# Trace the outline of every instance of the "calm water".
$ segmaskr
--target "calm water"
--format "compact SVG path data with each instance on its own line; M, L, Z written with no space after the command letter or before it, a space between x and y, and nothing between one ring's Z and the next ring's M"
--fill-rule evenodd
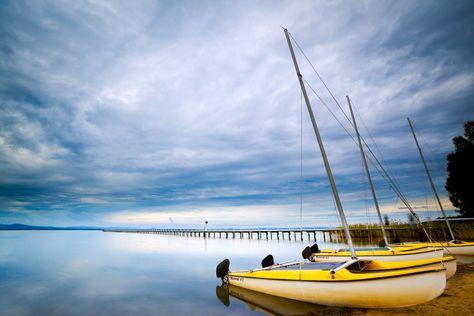
M210 239L139 234L107 233L96 231L1 231L0 236L0 315L7 315L152 315L163 314L222 315L243 315L267 312L280 314L323 311L324 307L284 300L235 289L219 288L221 281L215 278L215 267L223 258L230 258L232 270L257 267L263 257L270 253L280 262L299 258L303 246L311 243L270 240ZM220 299L215 295L219 293Z

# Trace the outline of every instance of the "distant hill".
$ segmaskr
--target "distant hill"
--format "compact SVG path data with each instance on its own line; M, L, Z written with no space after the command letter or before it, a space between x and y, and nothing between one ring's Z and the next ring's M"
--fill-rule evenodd
M65 227L43 226L34 226L22 224L14 223L16 224L0 224L0 230L100 230L103 228L93 227L82 226L72 227Z

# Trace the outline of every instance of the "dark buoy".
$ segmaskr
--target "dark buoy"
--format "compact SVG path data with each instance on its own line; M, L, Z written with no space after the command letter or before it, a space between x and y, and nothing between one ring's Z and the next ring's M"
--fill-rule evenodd
M397 237L396 236L393 240L393 243L396 244L400 244L400 239Z
M217 265L216 270L216 277L221 278L223 282L224 281L224 277L228 274L229 271L230 261L229 259L226 259Z
M302 256L304 259L308 259L310 258L312 254L311 247L307 246L302 252Z
M310 247L312 253L319 253L320 251L317 243L313 244L311 247L311 249Z
M384 248L387 246L384 240L383 239L379 241L378 245L379 247Z
M262 268L266 268L266 267L274 265L274 259L272 255L270 255L272 254L268 255L263 259L261 263L262 267Z

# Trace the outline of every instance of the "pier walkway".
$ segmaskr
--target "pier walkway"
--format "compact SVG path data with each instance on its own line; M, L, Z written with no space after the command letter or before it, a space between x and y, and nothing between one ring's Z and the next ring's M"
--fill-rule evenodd
M225 228L175 229L166 228L156 229L103 229L104 232L130 233L153 234L209 238L220 238L233 239L237 238L258 239L295 240L300 240L317 241L317 237L324 241L337 242L345 242L344 232L341 227L326 227L322 228L312 227L301 228L251 228L239 229ZM423 233L415 226L406 225L401 227L384 227L389 236L390 240L397 238L405 240L423 240ZM354 241L380 240L382 238L381 231L377 227L367 228L362 226L350 228L351 235ZM474 230L472 230L472 219L461 221L450 221L457 235L461 240L474 240ZM428 229L432 237L438 240L447 240L447 230L443 223L439 223L435 226L430 225Z
M304 239L316 241L316 233L322 233L324 241L326 239L326 235L332 240L332 233L340 231L340 228L333 228L317 229L313 228L309 229L303 228L303 230L299 229L286 229L281 229L103 229L104 232L138 233L147 234L154 234L171 235L195 237L214 238L220 238L233 239L237 238L260 239L304 240Z

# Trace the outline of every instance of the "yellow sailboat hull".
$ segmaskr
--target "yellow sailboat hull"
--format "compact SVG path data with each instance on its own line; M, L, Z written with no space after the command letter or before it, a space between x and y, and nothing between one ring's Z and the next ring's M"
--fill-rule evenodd
M364 260L370 260L380 262L390 262L395 263L396 266L411 267L423 264L419 261L424 259L425 264L437 264L442 263L446 269L446 278L449 279L456 273L457 269L456 259L451 256L443 254L443 250L440 248L433 249L425 246L420 246L415 249L410 249L410 247L402 247L398 249L390 250L356 251L357 258ZM350 252L344 251L336 251L324 250L320 252L312 254L310 259L315 262L346 261L351 258Z
M360 272L352 272L345 268L333 273L329 270L300 270L298 266L293 269L234 272L228 273L228 282L233 285L268 294L291 299L323 305L360 308L388 308L409 306L427 302L442 294L446 285L445 269L439 264L434 266L421 266L409 268L380 268L383 270L373 271L369 270Z
M425 266L423 267L435 268L441 265L445 268L446 279L450 278L456 273L457 269L457 261L455 257L449 255L445 255L441 258L432 258L419 260L409 261L401 261L397 262L376 260L371 261L368 265L367 269L372 270L389 270L411 268Z

